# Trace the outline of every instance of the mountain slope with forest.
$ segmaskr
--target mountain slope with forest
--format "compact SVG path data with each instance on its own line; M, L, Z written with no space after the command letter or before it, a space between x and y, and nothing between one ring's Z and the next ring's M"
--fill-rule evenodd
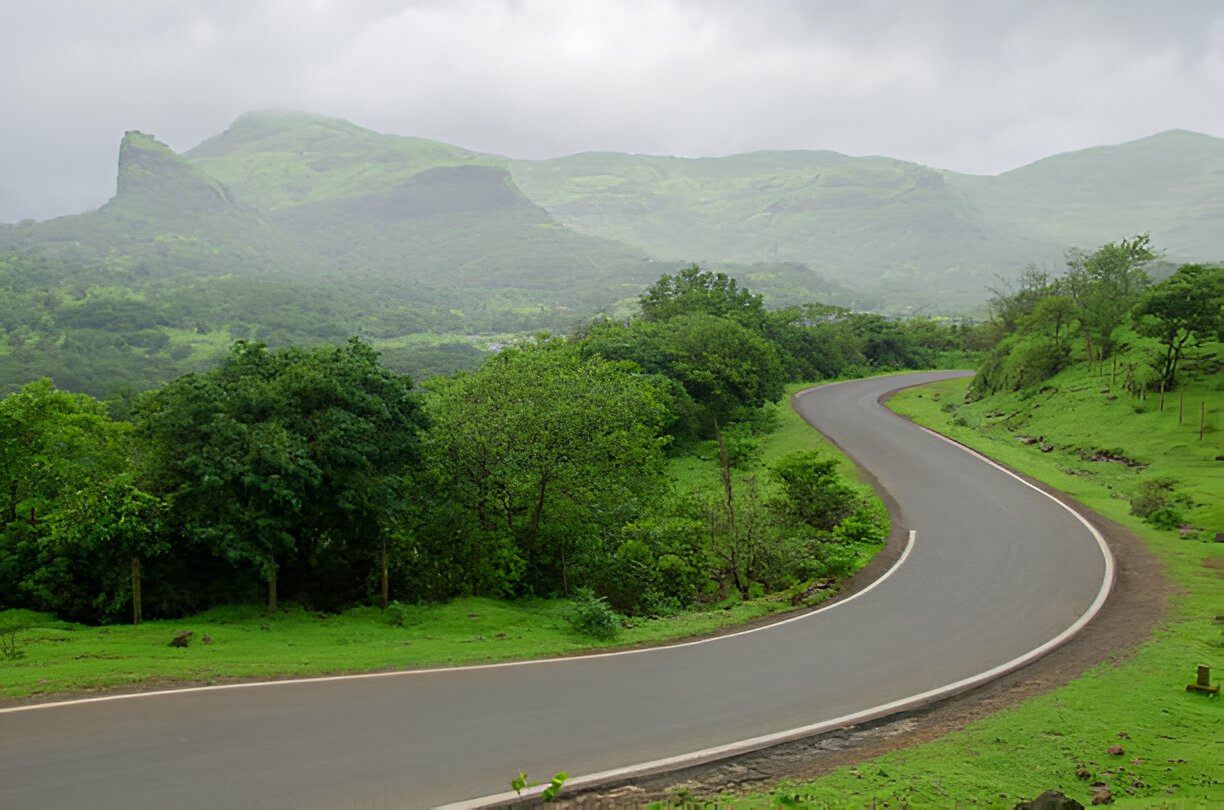
M418 138L385 135L338 119L296 112L253 112L239 117L227 130L180 155L144 132L128 132L120 146L115 197L97 210L38 223L0 226L0 288L6 291L0 346L0 374L12 386L55 369L61 386L97 391L119 382L142 388L207 363L235 339L312 344L358 334L375 342L395 368L416 374L453 371L508 334L543 329L566 332L601 312L623 318L647 283L696 261L748 284L774 306L819 302L903 314L980 315L989 286L1031 264L1059 266L1069 246L1089 247L1146 230L1172 262L1224 257L1224 140L1177 131L1125 144L1056 156L996 177L973 177L879 157L856 158L832 152L766 152L704 160L594 153L542 161L519 161Z

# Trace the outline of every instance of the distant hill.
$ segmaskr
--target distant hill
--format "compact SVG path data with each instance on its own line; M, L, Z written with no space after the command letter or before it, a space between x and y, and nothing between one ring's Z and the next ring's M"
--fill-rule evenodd
M970 176L880 157L855 158L831 152L763 152L720 158L689 159L595 153L538 161L511 161L512 176L526 194L571 228L636 245L658 258L797 262L867 293L886 309L953 310L976 307L985 299L985 285L1032 262L1059 267L1069 246L1090 248L1146 230L1173 261L1221 259L1224 246L1224 140L1176 130L1127 144L1059 155L996 177Z
M992 178L957 176L955 181L976 204L984 217L1009 230L1027 233L1044 242L1092 248L1122 236L1151 230L1154 244L1166 250L1173 261L1224 259L1224 140L1178 129L1121 145L1097 147L1054 156Z
M624 316L648 283L693 261L730 273L773 305L819 301L875 310L951 315L981 313L987 286L1033 262L1058 267L1068 246L1089 248L1145 230L1172 261L1224 259L1224 140L1182 131L1053 157L993 178L963 175L881 157L856 158L832 152L765 152L700 160L593 152L545 161L519 161L418 138L384 135L338 119L296 112L253 112L182 155L147 134L129 131L119 147L115 197L93 212L0 229L0 389L57 367L78 389L99 392L116 379L137 388L199 366L236 337L273 343L332 341L357 333L376 342L395 366L420 374L473 363L477 335L569 328L601 311Z

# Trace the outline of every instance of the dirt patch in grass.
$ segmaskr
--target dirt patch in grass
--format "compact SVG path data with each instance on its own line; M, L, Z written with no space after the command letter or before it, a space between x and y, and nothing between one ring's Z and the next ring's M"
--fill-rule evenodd
M1032 664L973 690L909 712L677 772L631 780L565 796L561 806L636 806L649 801L669 801L678 796L699 799L747 789L765 790L784 779L811 779L892 751L934 740L987 716L1069 683L1102 662L1116 665L1127 659L1133 649L1152 638L1153 631L1161 624L1174 589L1164 576L1162 563L1132 531L1092 512L1080 503L1027 476L1021 477L1074 507L1102 533L1114 555L1117 569L1115 587L1103 610L1079 635ZM879 576L895 559L902 545L893 537L888 546L858 578L861 583ZM1209 558L1211 567L1217 567L1218 560Z

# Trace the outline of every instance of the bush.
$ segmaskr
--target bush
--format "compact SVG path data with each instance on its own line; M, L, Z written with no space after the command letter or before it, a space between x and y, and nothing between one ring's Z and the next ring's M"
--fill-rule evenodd
M567 619L572 628L582 635L601 640L610 640L618 634L621 626L621 617L607 604L606 600L598 596L590 588L576 588L571 599L572 603Z
M843 520L833 529L833 538L839 542L856 543L881 543L887 540L890 529L890 522L886 511L880 503L873 499L866 499L863 504L852 514Z
M1189 500L1176 492L1175 487L1177 482L1170 478L1153 478L1138 483L1136 494L1131 497L1131 514L1141 518L1151 523L1151 517L1160 510L1170 511L1179 506L1189 506ZM1168 519L1167 514L1164 519Z
M398 601L391 601L387 606L385 613L386 620L395 627L407 627L417 622L414 616L414 606L405 604Z
M1158 529L1165 530L1176 530L1184 523L1185 519L1184 515L1179 509L1172 507L1162 507L1153 511L1145 518L1146 522Z
M859 569L859 557L857 551L847 546L837 543L825 543L820 546L820 572L822 576L842 579L851 575Z

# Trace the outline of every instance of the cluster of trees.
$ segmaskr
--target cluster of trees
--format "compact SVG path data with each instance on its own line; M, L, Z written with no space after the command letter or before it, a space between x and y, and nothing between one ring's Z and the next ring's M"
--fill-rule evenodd
M1188 263L1155 285L1147 272L1159 258L1146 234L1106 244L1090 254L1079 249L1068 252L1065 272L1058 278L1032 267L1023 271L1016 285L995 292L991 302L992 320L977 335L991 350L970 391L979 396L999 391L1016 390L1040 383L1069 365L1077 356L1088 362L1102 362L1118 355L1128 335L1152 339L1158 348L1147 353L1151 376L1138 384L1172 389L1186 353L1206 342L1219 340L1224 326L1224 267Z
M960 340L959 332L926 322L900 323L820 306L771 311L733 279L694 267L660 280L643 295L638 318L594 323L568 339L544 335L491 356L477 369L431 380L423 391L382 364L375 349L355 338L338 347L272 349L240 340L219 365L110 406L39 380L0 400L0 607L30 607L92 622L181 614L226 602L289 598L326 611L361 601L440 600L464 593L514 597L591 588L625 612L681 609L710 594L762 592L845 571L856 555L854 543L883 540L887 518L860 491L840 479L831 460L800 453L767 468L752 465L750 433L790 380L816 379L860 370L924 365ZM677 495L665 474L666 457L702 442L716 448L723 486L713 493Z

